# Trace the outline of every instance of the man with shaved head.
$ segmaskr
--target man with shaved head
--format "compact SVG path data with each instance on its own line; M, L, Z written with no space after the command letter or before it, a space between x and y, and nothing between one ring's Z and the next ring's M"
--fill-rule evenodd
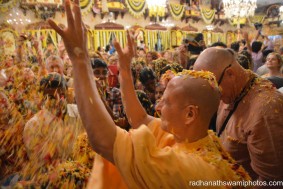
M125 109L134 109L134 113L128 116L130 122L137 128L128 132L116 126L106 109L100 97L94 80L87 49L87 40L79 6L79 0L74 0L73 15L70 6L70 0L65 0L68 27L63 30L50 20L50 25L62 36L65 46L73 65L76 98L80 114L88 135L91 145L96 152L116 166L128 188L171 188L191 188L196 186L195 182L199 180L208 181L238 181L250 179L243 168L237 165L233 159L222 148L214 134L207 131L210 120L217 109L220 97L217 84L213 74L206 72L189 71L182 73L171 80L168 85L160 102L156 108L161 114L161 119L149 116L141 106L135 94L130 69L131 60L134 56L134 42L129 33L127 34L128 44L126 48L122 50L118 42L113 43L119 55L120 71L121 86L123 93L122 97L130 100L125 105ZM224 188L224 185L218 184L213 188ZM113 177L109 177L107 182L111 182Z
M235 53L230 49L208 48L199 56L194 66L194 70L206 70L214 73L219 85L222 90L221 102L218 111L216 124L217 126L217 133L220 137L225 149L231 154L234 159L246 169L254 180L283 180L283 115L283 96L272 85L269 81L260 78L253 72L243 69L237 61Z

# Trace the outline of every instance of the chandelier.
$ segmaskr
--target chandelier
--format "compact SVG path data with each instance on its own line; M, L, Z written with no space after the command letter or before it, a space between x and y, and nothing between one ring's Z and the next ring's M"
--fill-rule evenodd
M231 19L235 18L237 19L245 17L254 16L254 13L257 6L256 5L256 0L223 0L224 9L225 15L226 18L230 18Z
M8 23L12 25L22 25L31 23L31 20L26 18L25 17L25 16L17 11L15 11L13 10L9 15L9 16L6 15L7 20L5 21Z
M166 8L166 1L168 0L146 0L147 6L148 6L149 14L150 18L152 16L161 17L165 16Z

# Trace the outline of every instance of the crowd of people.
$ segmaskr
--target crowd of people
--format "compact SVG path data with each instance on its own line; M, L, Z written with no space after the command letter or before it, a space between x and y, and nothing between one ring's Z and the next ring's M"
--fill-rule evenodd
M2 187L21 188L147 188L191 188L189 181L278 181L283 180L283 97L282 93L283 81L283 47L276 52L271 41L259 31L253 42L249 40L248 33L242 32L243 40L232 43L230 47L220 41L206 48L201 33L192 41L185 40L181 46L161 52L148 51L145 45L138 48L132 31L127 31L127 43L124 49L114 38L111 52L104 52L101 48L95 52L89 52L86 46L85 28L81 16L78 0L73 1L73 11L70 0L66 0L65 4L68 26L63 29L58 26L50 19L49 25L64 39L57 49L40 50L40 43L37 39L20 34L15 54L2 57L0 69L0 183ZM26 47L27 39L32 43L32 51ZM214 186L218 188L230 188L227 186ZM236 188L245 188L237 184Z

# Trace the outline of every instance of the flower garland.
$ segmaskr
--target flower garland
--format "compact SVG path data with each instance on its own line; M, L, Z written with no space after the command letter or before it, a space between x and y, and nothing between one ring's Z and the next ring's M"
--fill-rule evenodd
M156 16L163 17L165 16L166 8L161 6L154 6L152 7L148 7L149 13L149 17Z
M11 9L12 8L16 6L17 2L17 0L11 0L7 1L7 0L5 1L0 1L0 12L4 13Z
M241 165L237 164L237 163L231 156L227 151L225 151L220 140L211 129L210 131L209 129L208 134L213 142L213 143L218 150L221 154L222 158L227 161L232 169L236 174L238 177L239 178L240 178L247 181L251 180L251 178L249 175ZM204 160L209 160L207 153L204 157L203 155ZM240 187L240 186L237 188L246 188L244 187ZM214 160L218 161L218 158ZM202 157L202 154L201 155Z
M92 149L89 142L86 132L79 135L74 145L72 155L73 159L78 162L84 165L91 170L93 165L93 162L95 157L95 153Z
M169 9L172 16L175 20L180 20L184 14L185 9L183 5L179 4L171 3L169 5Z
M207 80L210 85L214 90L215 88L219 90L219 87L216 80L215 75L211 72L207 71L203 71L187 70L183 70L183 71L178 73L177 76L186 76L195 78L199 78Z
M211 24L215 16L215 12L217 12L213 9L205 8L201 8L201 15L203 19L206 24Z
M241 24L245 24L247 22L247 18L237 18L239 19L235 18L231 18L233 19L228 19L229 24L233 26L238 24L238 22Z
M131 14L136 18L140 18L145 12L146 7L145 4L145 0L126 0L126 4L130 13Z
M263 23L264 19L265 19L265 15L256 15L252 17L249 17L248 19L251 24L258 23Z
M92 9L92 7L94 3L94 1L90 0L80 0L80 7L82 11L82 15L87 15Z

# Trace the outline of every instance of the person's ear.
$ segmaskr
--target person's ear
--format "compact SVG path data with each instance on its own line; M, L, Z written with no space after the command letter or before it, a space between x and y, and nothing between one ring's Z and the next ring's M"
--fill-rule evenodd
M199 110L198 106L192 105L188 105L186 108L186 113L187 111L185 124L187 125L191 125L197 118L199 114Z

